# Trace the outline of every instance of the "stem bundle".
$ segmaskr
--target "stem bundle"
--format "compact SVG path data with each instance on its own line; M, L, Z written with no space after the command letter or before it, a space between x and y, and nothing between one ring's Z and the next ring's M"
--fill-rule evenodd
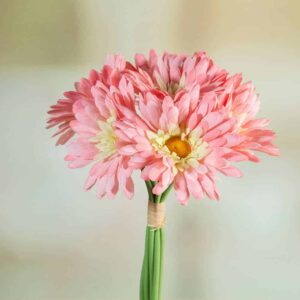
M161 295L162 277L163 264L164 254L164 239L165 237L163 225L158 228L154 228L148 225L147 224L146 232L144 257L141 275L140 288L140 300L160 300ZM146 184L149 196L149 201L159 204L164 202L172 186L169 187L165 192L158 196L153 194L152 190L154 186L154 183L150 181L146 181Z

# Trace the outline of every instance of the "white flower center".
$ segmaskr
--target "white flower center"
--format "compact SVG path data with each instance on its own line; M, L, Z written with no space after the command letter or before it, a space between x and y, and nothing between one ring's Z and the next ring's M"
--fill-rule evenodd
M113 126L112 125L115 120L114 116L109 117L106 121L98 121L97 123L99 127L100 130L95 137L91 138L90 141L96 144L96 146L99 150L98 159L102 160L110 156L115 153L117 149L115 145L116 141L116 137Z

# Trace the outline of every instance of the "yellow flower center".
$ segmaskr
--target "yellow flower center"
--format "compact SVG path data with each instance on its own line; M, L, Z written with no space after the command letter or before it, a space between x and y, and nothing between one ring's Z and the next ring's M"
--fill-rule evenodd
M172 154L172 152L176 153L178 157L183 158L187 157L191 152L192 150L190 145L187 141L183 140L182 140L180 136L171 136L165 143L165 144L170 151Z
M190 167L197 168L201 162L200 162L209 152L209 146L201 137L201 131L197 130L191 131L187 128L180 128L178 127L167 133L161 130L158 130L157 133L150 131L147 132L147 136L155 151L166 156L170 158L174 163L175 172L183 170Z

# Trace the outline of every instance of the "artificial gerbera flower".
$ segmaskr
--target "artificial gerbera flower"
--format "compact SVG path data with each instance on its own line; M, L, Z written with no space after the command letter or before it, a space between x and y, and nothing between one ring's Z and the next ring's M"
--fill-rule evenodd
M258 163L259 159L252 151L257 151L266 153L270 155L279 155L279 149L272 144L276 134L268 128L270 121L265 118L255 118L255 117L259 110L260 106L260 101L254 85L250 82L242 83L242 74L237 74L227 79L224 85L225 88L222 94L218 96L218 101L216 105L217 109L223 107L227 110L229 117L233 117L237 120L236 127L236 131L242 138L240 144L232 148L232 150L227 157L231 156L231 160L234 156L237 161L249 160Z
M105 85L100 80L91 90L94 102L83 100L76 101L73 107L74 119L70 124L71 129L76 133L77 139L68 144L69 153L64 159L69 162L70 168L76 168L85 166L91 163L93 164L86 183L85 188L89 189L96 184L97 196L100 198L105 197L112 198L117 192L120 187L128 198L133 197L133 183L131 178L132 170L128 165L129 157L121 154L117 147L117 140L120 140L115 131L115 122L123 117L122 112L118 110L118 101L121 101L122 96L118 97L118 89L115 87L109 91L104 92ZM134 99L133 89L130 83L127 85L124 78L119 83L120 88L127 95L126 102L121 104L132 107ZM128 104L130 100L132 104Z
M122 154L131 157L129 164L132 168L142 169L142 179L157 182L152 192L158 195L162 193L173 183L178 200L183 204L187 204L191 192L196 199L202 199L206 193L211 199L218 199L219 195L215 180L215 176L217 171L229 176L240 177L241 173L223 157L226 152L218 147L222 141L222 148L230 148L240 143L241 137L235 133L236 119L230 118L225 110L213 111L215 100L214 94L208 94L201 99L193 111L180 117L181 106L169 96L159 98L149 92L145 97L139 100L140 116L135 117L140 123L118 121L116 125L119 134L122 138L122 143L119 143L119 149ZM141 128L140 121L144 119L144 124Z
M206 193L211 199L219 199L219 194L215 181L218 171L228 176L239 177L243 174L229 162L233 161L259 160L252 152L253 150L265 152L272 155L278 155L278 150L272 143L275 134L270 130L265 128L268 122L264 119L254 119L259 107L259 102L254 86L250 83L242 84L241 74L229 78L228 73L218 68L204 53L197 53L191 57L166 53L158 57L154 52L150 52L150 57L148 61L142 56L136 56L137 71L131 73L129 77L134 81L135 87L138 92L136 114L123 121L117 123L118 132L124 139L119 144L120 152L131 157L129 163L131 167L142 170L142 179L156 182L152 192L158 195L162 193L173 183L178 200L183 204L187 204L191 193L196 199L202 199Z
M228 73L213 63L212 59L207 56L205 52L196 52L193 56L165 53L162 55L157 55L155 51L151 49L148 60L143 54L136 54L135 59L135 63L138 70L132 74L134 82L138 89L145 91L155 89L158 91L167 93L174 98L174 99L182 94L178 93L182 90L187 91L191 91L196 86L201 86L202 93L208 92L212 90L216 92L223 89L222 86L226 79Z
M57 104L51 107L49 113L51 117L48 121L48 128L58 125L59 129L54 135L61 135L56 144L64 144L76 134L76 139L71 141L68 145L69 154L64 159L69 162L69 168L76 168L83 167L89 164L93 164L84 188L89 189L96 184L97 194L99 198L106 197L113 197L117 192L120 187L128 198L131 198L133 194L133 185L131 177L132 170L128 166L128 162L129 158L119 154L116 145L117 136L114 131L114 122L123 115L117 108L118 103L133 109L134 105L134 95L133 87L122 77L122 73L127 69L135 69L119 55L109 56L100 73L92 70L88 79L82 78L75 86L76 91L65 92L66 99L59 100ZM126 98L122 97L123 92ZM121 101L125 98L125 102Z

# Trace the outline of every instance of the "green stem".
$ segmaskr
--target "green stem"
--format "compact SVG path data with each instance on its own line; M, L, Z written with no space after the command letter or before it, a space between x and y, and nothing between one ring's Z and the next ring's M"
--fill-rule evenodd
M148 270L148 244L149 230L147 226L146 230L145 247L145 251L143 263L141 278L140 289L140 299L145 300L150 300L149 294L148 273L149 273Z
M166 199L168 195L172 189L173 187L173 182L164 192L163 194L162 192L160 199L160 203L164 202Z
M154 245L155 231L148 227L149 235L148 247L149 253L148 259L149 267L149 283L150 287L149 294L150 299L152 299L153 293L152 289L153 283L153 269L154 251Z
M146 231L145 246L145 250L143 263L141 275L140 288L140 300L160 300L161 295L162 277L163 264L164 252L164 244L165 234L163 228L154 229L147 226ZM149 201L156 203L161 203L165 201L168 194L172 188L172 184L168 187L166 191L160 195L154 195L152 191L154 186L155 186L155 182L149 181L145 181L149 197Z
M160 272L159 289L159 300L160 300L161 293L162 279L163 268L164 254L164 249L165 239L164 232L164 228L161 228L160 231Z
M153 185L151 181L145 181L148 193L149 201L150 201L154 202L154 196L152 192L153 186Z
M161 230L159 229L155 231L154 244L154 259L153 278L153 283L152 287L153 291L153 297L151 297L151 300L158 300L160 296L159 293L160 278L161 276L160 272L161 266L161 262L160 255L161 251L160 244L161 239L160 234Z

